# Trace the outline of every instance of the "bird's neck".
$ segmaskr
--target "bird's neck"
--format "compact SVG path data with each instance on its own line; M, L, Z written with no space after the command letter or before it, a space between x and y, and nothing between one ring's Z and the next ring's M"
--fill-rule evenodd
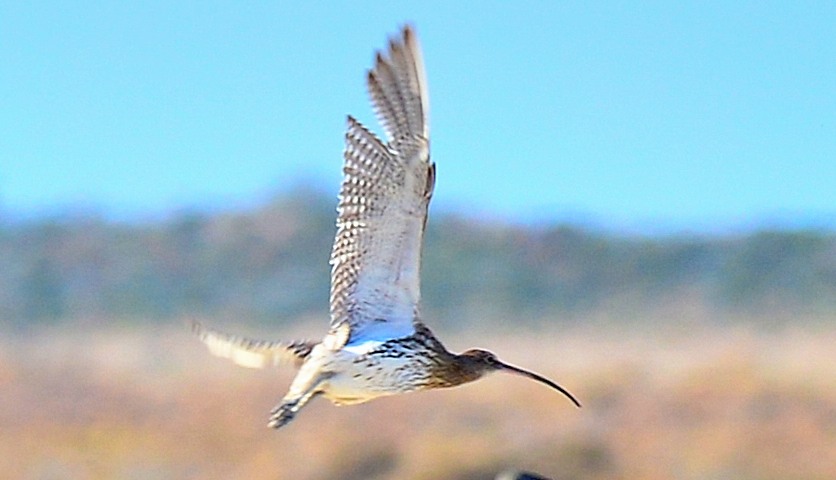
M470 358L466 356L448 353L450 356L447 361L436 365L433 372L433 376L436 382L439 387L451 387L474 381L480 378L484 373L483 369L479 368Z
M427 349L433 351L430 380L431 388L440 388L451 387L474 381L481 377L484 372L470 357L449 352L425 325L417 323L415 336Z

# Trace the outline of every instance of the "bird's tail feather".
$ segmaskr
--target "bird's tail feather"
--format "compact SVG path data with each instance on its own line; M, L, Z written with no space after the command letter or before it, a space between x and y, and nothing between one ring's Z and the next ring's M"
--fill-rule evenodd
M200 322L192 321L191 326L193 333L206 345L210 352L216 356L229 359L239 365L250 368L264 368L269 366L288 365L300 366L317 342L304 341L282 342L253 339L204 328Z

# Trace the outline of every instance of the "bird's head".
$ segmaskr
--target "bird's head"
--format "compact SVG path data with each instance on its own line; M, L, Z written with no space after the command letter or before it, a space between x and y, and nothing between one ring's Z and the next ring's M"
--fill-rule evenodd
M505 363L498 359L496 355L490 351L479 349L471 349L462 353L460 357L466 358L480 373L486 373L494 371L502 371L523 376L544 384L558 391L564 395L578 407L582 406L575 397L565 389L556 383L542 376L530 371Z

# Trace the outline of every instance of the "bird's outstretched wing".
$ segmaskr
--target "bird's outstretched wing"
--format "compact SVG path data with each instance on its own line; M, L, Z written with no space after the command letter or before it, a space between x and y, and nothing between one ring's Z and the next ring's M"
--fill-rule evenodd
M290 342L256 340L206 329L199 322L192 322L192 330L214 355L231 360L238 365L251 368L264 368L269 366L288 365L300 366L316 344L315 342L300 341Z
M386 144L352 117L348 117L342 186L339 197L337 231L330 261L332 268L330 306L332 335L343 332L335 346L403 337L412 334L420 296L419 274L423 234L435 178L435 165L430 161L427 84L418 40L411 27L405 27L400 38L390 40L387 54L377 54L374 68L368 72L368 88L375 110L387 136Z

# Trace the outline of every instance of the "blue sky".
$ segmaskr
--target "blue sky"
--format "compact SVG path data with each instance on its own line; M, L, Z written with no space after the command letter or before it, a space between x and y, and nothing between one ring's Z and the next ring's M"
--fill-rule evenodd
M579 219L616 227L713 229L767 223L836 226L836 3L830 2L341 2L2 2L0 12L0 213L29 216L76 208L90 209L114 218L136 218L186 208L239 208L259 203L279 191L308 182L335 196L339 185L345 115L351 113L378 130L365 92L364 75L376 50L407 20L415 25L422 41L431 94L432 147L439 174L433 209L524 221Z

